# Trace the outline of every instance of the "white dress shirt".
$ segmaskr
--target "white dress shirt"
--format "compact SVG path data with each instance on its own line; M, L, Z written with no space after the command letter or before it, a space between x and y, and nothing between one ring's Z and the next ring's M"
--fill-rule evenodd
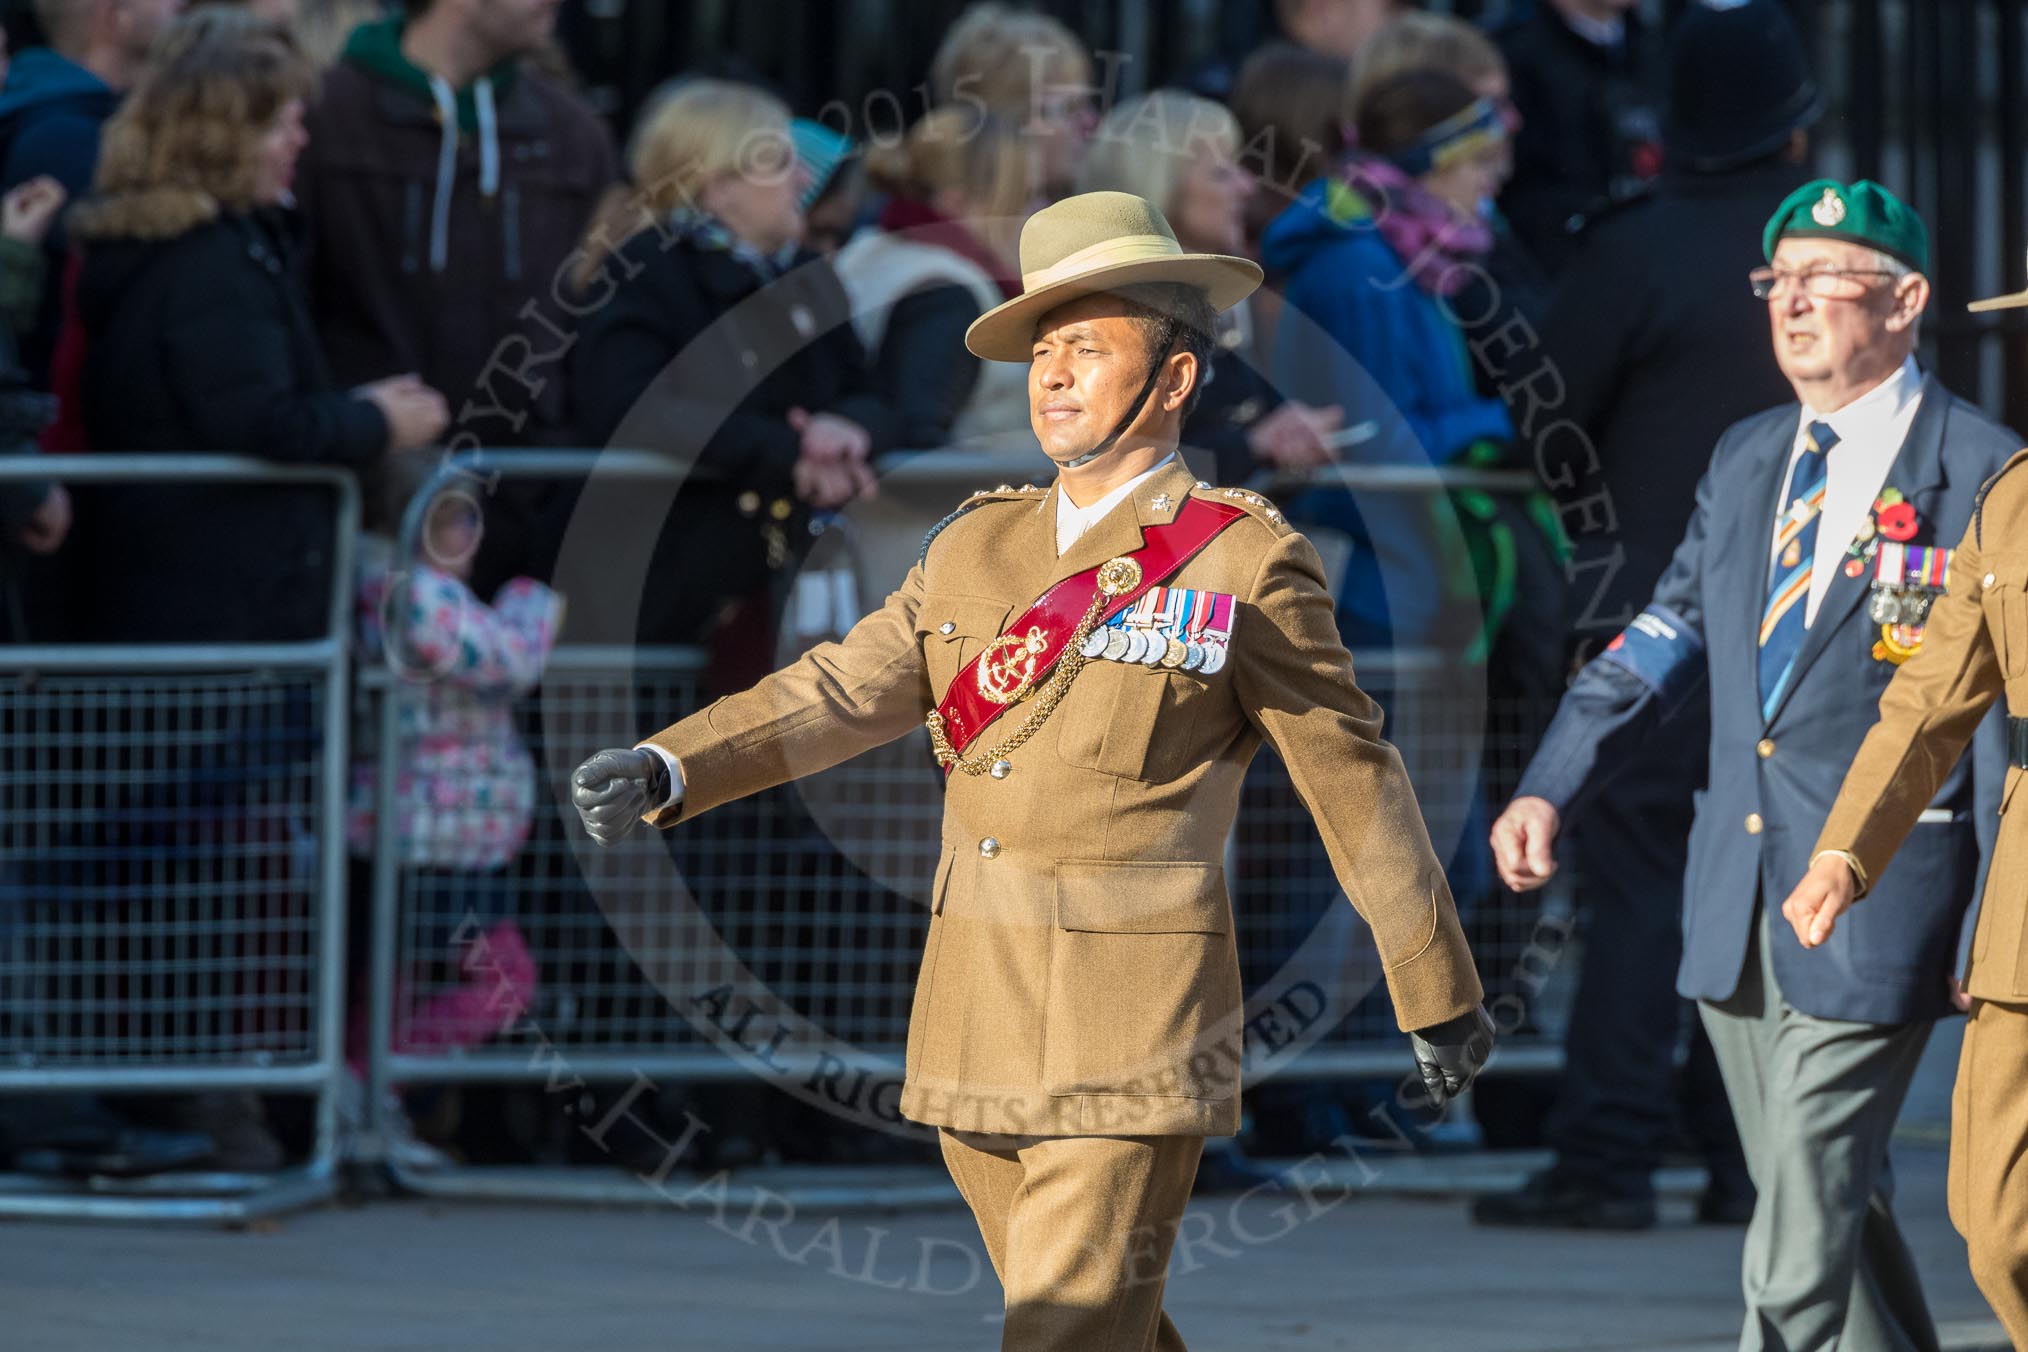
M1060 481L1057 486L1056 546L1061 557L1083 534L1127 498L1141 483L1173 462L1177 456L1173 452L1153 467L1116 488L1089 506L1080 507L1071 502Z
M1825 497L1818 529L1805 614L1805 627L1813 622L1827 589L1839 571L1858 530L1864 524L1907 437L1920 404L1922 377L1912 357L1879 385L1832 414L1820 414L1805 405L1800 414L1779 502L1785 507L1789 499L1788 485L1804 449L1808 426L1815 421L1826 422L1839 437L1827 455ZM1770 517L1769 558L1773 561L1775 525Z

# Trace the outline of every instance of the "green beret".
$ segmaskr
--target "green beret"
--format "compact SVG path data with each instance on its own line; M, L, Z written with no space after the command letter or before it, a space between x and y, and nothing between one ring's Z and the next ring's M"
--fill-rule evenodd
M1878 183L1863 179L1848 185L1826 177L1803 185L1785 198L1766 224L1763 236L1764 254L1772 262L1777 243L1782 237L1839 239L1874 248L1927 275L1929 268L1928 230L1916 212Z

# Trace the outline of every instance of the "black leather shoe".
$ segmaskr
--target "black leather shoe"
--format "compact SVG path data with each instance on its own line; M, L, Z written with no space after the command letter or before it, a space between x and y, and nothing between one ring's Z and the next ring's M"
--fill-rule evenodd
M1652 1196L1636 1197L1615 1194L1588 1182L1548 1171L1536 1174L1518 1191L1481 1196L1475 1200L1470 1213L1475 1224L1491 1226L1632 1231L1651 1228L1657 1224L1657 1205Z

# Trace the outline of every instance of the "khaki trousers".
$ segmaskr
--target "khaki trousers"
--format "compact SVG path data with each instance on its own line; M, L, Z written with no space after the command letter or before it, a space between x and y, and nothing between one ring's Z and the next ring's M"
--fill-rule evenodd
M2017 1348L2028 1348L2028 1007L1975 1000L1966 1026L1953 1098L1947 1205L1954 1224L1967 1242L1972 1275Z
M1005 1297L1002 1352L1186 1352L1185 1345L1161 1307L1169 1257L1204 1145L1201 1136L1031 1137L951 1131L940 1130L942 1152L954 1182L973 1213Z

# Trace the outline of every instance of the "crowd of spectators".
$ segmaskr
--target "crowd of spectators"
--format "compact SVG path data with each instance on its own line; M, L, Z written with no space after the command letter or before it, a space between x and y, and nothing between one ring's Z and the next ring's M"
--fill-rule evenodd
M425 447L642 446L695 471L662 521L635 610L573 597L571 634L744 653L720 670L749 676L816 521L874 495L882 455L957 446L1007 458L1012 482L1037 475L1021 368L975 360L961 342L970 321L1019 289L1017 233L1033 210L1076 190L1126 189L1158 204L1186 249L1257 256L1271 285L1222 320L1185 452L1202 478L1268 487L1328 559L1345 637L1357 649L1434 644L1484 660L1517 689L1554 690L1563 673L1563 534L1549 500L1465 495L1384 511L1315 472L1337 465L1529 466L1525 410L1483 354L1550 312L1558 272L1583 266L1591 224L1648 193L1663 170L1661 48L1622 0L1539 0L1494 32L1386 0L1277 0L1281 37L1172 86L1123 97L1078 35L1042 13L982 0L951 26L928 73L929 104L902 134L856 142L796 111L763 82L678 72L640 115L622 154L554 45L557 0L35 0L43 44L15 54L0 94L0 417L16 448L50 451L49 481L0 492L5 637L16 641L289 639L318 630L332 560L315 546L317 494L280 500L216 488L64 490L64 453L225 452L356 471L375 507L361 582L363 659L426 663L441 676L414 730L430 750L400 768L403 861L481 916L492 948L513 958L524 1005L539 979L500 882L536 809L536 773L506 707L539 676L562 619L552 571L574 498L567 488L509 483L431 508L432 566L394 579L384 537L435 459ZM454 1043L484 1037L500 1016L466 1003L446 1016ZM362 805L353 844L372 840Z

